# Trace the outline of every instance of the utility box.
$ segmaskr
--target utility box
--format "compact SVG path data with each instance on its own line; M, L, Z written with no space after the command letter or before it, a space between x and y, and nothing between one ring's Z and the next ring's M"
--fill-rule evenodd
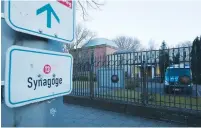
M119 68L114 68L114 67L112 68L102 68L98 69L97 76L98 85L99 87L108 88L123 88L125 87L124 74L124 70Z

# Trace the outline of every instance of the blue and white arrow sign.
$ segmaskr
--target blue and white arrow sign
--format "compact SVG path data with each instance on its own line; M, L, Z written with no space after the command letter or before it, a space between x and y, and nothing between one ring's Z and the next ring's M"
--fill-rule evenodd
M58 23L60 23L60 19L59 18L55 12L50 4L46 4L46 5L40 8L35 12L37 12L37 16L38 15L46 11L47 11L47 27L50 28L51 28L51 19L52 21L51 16L53 15L55 19L56 19Z
M59 0L51 1L24 1L9 0L5 1L5 17L6 21L10 27L17 31L37 36L54 40L67 43L71 43L74 39L75 21L75 1L69 0L63 1Z

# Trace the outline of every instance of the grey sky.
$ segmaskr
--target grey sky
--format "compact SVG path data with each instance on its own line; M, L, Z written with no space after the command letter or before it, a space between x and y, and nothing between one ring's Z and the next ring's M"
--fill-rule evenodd
M159 45L164 40L167 42L168 46L172 47L180 42L186 41L190 40L191 42L196 36L201 35L201 0L174 0L176 1L170 0L113 0L107 0L101 11L90 10L90 20L84 23L87 27L98 34L98 37L102 37L112 39L117 36L124 35L130 36L137 37L145 47L151 39L155 41ZM78 22L81 22L80 17L78 14Z

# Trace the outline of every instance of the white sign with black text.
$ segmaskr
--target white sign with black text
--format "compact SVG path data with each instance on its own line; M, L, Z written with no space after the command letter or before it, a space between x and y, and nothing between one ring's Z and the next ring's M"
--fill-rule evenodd
M66 53L62 53L36 49L17 46L13 46L8 49L6 57L6 62L5 85L5 99L7 106L12 107L16 107L23 106L27 104L33 103L46 100L57 97L70 94L72 90L72 74L73 58L70 54Z

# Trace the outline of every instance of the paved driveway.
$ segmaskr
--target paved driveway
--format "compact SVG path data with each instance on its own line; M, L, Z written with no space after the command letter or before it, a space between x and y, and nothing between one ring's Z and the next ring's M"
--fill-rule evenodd
M121 114L113 112L100 110L91 108L92 107L85 107L68 104L66 104L66 106L65 110L62 111L62 117L63 121L61 122L59 126L67 127L147 127L145 126L154 127L177 127L181 126L181 125L159 121L153 120L137 117L132 116L128 116L124 114ZM58 127L58 125L51 124L52 127Z
M16 119L16 121L19 127L25 127L29 126L36 127L44 127L42 126L51 127L105 127L139 127L143 127L147 126L154 127L160 126L158 127L177 127L182 125L177 124L160 121L159 121L148 119L132 116L109 111L105 111L88 107L79 106L70 104L63 104L63 99L61 98L56 98L58 99L54 99L50 102L43 102L34 104L30 106L25 106L17 109L16 118L14 118L14 109L11 109L4 105L6 104L1 104L2 114L2 127L12 127L14 123L14 119Z

